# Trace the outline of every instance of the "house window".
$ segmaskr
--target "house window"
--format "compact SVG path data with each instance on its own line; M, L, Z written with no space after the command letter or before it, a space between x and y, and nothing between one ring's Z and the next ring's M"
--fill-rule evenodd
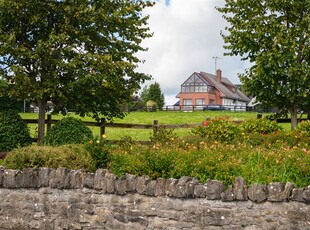
M183 101L183 105L186 106L191 106L192 104L192 99L184 99Z
M205 100L203 99L196 99L196 106L206 105L205 104Z
M194 74L186 81L181 85L181 92L186 93L203 92L208 92L208 86L201 78Z

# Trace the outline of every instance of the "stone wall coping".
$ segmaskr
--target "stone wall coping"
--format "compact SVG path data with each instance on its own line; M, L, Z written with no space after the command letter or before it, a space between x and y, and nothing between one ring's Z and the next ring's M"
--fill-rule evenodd
M85 188L97 190L104 194L125 195L129 193L135 193L148 196L164 196L183 199L204 198L210 200L220 200L224 202L241 201L252 201L258 203L267 201L272 202L287 202L292 201L310 204L310 186L303 188L297 188L292 182L272 182L267 185L257 184L247 185L246 181L241 177L236 177L234 185L225 186L223 182L209 179L204 183L199 182L198 180L192 177L185 176L178 179L168 178L170 179L159 178L155 180L151 180L148 176L138 176L127 174L121 177L117 177L107 169L99 169L94 173L90 173L83 170L70 170L66 168L59 168L55 169L49 168L26 168L22 170L16 170L0 167L0 188L15 189L37 189L47 187L58 189L80 189Z

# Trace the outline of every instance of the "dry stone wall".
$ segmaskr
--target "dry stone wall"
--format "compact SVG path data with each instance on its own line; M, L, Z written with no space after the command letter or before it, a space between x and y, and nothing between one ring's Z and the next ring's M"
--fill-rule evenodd
M152 180L145 176L138 177L133 175L128 175L118 178L107 170L98 170L94 173L88 173L82 170L72 171L64 168L54 169L45 168L35 169L13 170L0 168L0 229L96 229L185 229L209 229L213 230L232 229L310 229L310 188L295 188L292 183L271 183L267 185L254 184L249 186L241 177L236 178L234 186L225 187L221 181L209 180L204 184L191 177L183 177L179 179L162 179Z

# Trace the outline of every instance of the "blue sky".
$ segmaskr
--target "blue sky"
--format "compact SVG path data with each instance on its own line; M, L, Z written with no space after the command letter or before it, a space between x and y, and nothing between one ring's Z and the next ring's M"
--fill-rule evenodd
M146 9L144 13L150 15L149 24L150 29L154 34L154 36L143 41L143 46L149 48L149 51L138 54L141 59L145 60L145 63L139 67L139 71L152 75L153 79L145 84L149 85L155 81L159 83L165 96L166 105L173 105L178 99L174 97L180 92L180 86L192 73L203 71L209 73L215 73L215 59L212 57L221 57L217 61L217 68L222 69L222 74L235 84L240 84L238 73L243 73L249 64L241 61L239 57L224 56L225 51L223 47L224 43L219 31L224 31L227 24L215 7L219 7L225 5L225 0L157 0L155 5L151 8Z

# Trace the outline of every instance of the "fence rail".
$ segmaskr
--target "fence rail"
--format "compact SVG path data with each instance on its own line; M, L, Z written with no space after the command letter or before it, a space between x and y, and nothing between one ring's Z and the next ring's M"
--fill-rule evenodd
M106 132L106 127L117 128L139 129L152 129L154 134L159 128L166 128L170 129L181 128L193 128L197 127L201 125L201 123L189 124L164 124L160 125L158 120L154 120L152 124L137 124L121 123L107 122L103 117L101 120L97 122L92 122L86 121L82 122L87 126L91 126L100 127L100 136L104 135ZM56 124L59 120L52 119L52 118L51 114L47 114L47 119L45 120L46 128L47 126L46 131L49 132L51 128L52 124ZM22 119L28 124L38 124L38 119ZM289 119L276 119L277 124L278 123L289 123L292 121ZM150 142L148 141L136 141L144 144ZM300 118L297 122L303 121L308 119ZM119 141L117 140L109 140L112 142L116 143ZM262 118L261 114L258 114L257 118ZM34 143L37 139L38 138L33 138ZM236 121L236 123L239 123L243 121L241 121Z
M100 136L104 135L106 132L106 127L117 128L139 129L152 129L154 134L159 128L168 128L172 129L177 128L193 128L201 125L201 123L191 124L166 124L160 125L158 120L154 120L152 124L139 124L121 123L107 122L104 118L97 122L82 121L87 126L91 126L100 127ZM59 120L52 119L52 118L51 114L47 114L47 119L45 119L46 128L46 132L49 132L51 128L52 124L56 124ZM28 124L38 124L38 119L22 119ZM140 143L147 143L150 141L137 141ZM111 142L116 142L117 144L118 140L111 140ZM34 143L37 139L38 138L33 138Z

